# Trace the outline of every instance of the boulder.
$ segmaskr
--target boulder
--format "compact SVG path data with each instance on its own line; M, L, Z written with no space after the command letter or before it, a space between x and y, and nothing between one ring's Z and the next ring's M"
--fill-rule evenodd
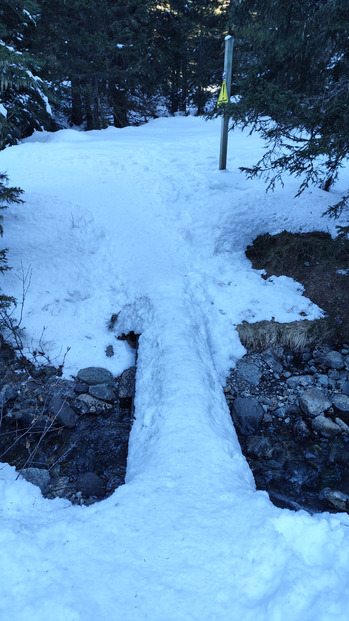
M281 419L286 419L289 414L288 409L286 406L282 406L278 408L276 408L273 412L274 416L276 416Z
M335 421L339 426L341 429L342 433L349 435L349 427L341 418L337 417L336 416Z
M340 353L336 351L329 351L329 352L325 354L323 358L323 362L324 366L326 366L332 369L340 369L344 368L344 359L341 353Z
M333 397L333 405L337 416L341 418L346 424L349 424L349 396L342 394L335 394Z
M316 377L317 382L322 386L326 388L327 387L329 382L328 377L326 374L318 374Z
M111 411L113 406L105 401L103 401L94 397L89 394L82 394L77 398L77 402L81 410L81 413L86 414L97 414L95 415L106 413Z
M319 495L320 499L325 500L333 507L340 511L348 511L349 507L349 496L337 490L333 490L329 488L324 488Z
M343 369L329 369L328 372L328 376L329 380L333 385L337 383L340 384L344 384L347 379L347 372Z
M45 414L41 412L37 412L35 408L27 407L29 408L23 408L15 412L15 419L21 421L21 426L30 429L30 431L40 433L45 431L51 426L52 422Z
M75 383L72 381L59 378L55 377L52 377L47 380L46 386L49 393L53 395L58 395L65 399L74 397L74 393Z
M49 490L51 494L55 497L59 497L61 498L66 496L68 491L69 491L69 483L70 481L68 476L58 476L51 479L50 490Z
M122 374L120 378L119 385L119 398L121 407L129 407L131 406L135 391L135 383L136 367L130 367L129 369L125 370Z
M257 399L251 398L238 397L233 401L232 416L234 423L242 434L247 435L253 434L258 428L263 418L264 412Z
M269 459L273 456L274 448L271 443L269 439L266 437L256 435L252 435L247 438L246 445L246 449L248 453L260 458L264 458Z
M86 383L90 385L102 384L106 384L113 385L114 379L112 373L106 369L98 367L87 367L78 371L78 379L82 382Z
M10 401L18 397L18 392L19 392L16 386L15 385L5 384L2 389L0 395L0 406L2 407Z
M273 350L269 349L268 349L263 352L261 356L265 363L271 368L273 372L280 373L283 371L283 366L282 362L280 358Z
M341 430L340 426L338 425L330 419L321 414L321 415L315 417L312 421L312 426L314 430L322 436L326 438L332 438L336 436Z
M51 478L48 470L31 467L21 470L21 476L29 482L39 487L44 494L48 489L51 481Z
M313 376L306 374L307 375L303 375L293 376L289 377L286 382L287 386L291 389L295 389L299 386L304 387L306 387L313 384L314 380Z
M77 481L75 485L75 489L80 492L85 496L90 497L88 496L102 497L106 494L106 483L98 475L93 472L88 472L83 474L79 475Z
M299 405L301 409L306 415L311 417L315 417L324 412L331 407L332 403L331 402L322 391L316 388L311 388L302 394L299 399Z
M56 394L50 401L49 406L49 410L52 415L55 416L56 420L60 423L65 427L69 428L73 428L76 424L78 419L78 415L74 411L66 402L63 398Z
M81 382L77 382L74 387L74 393L77 395L88 393L89 389L89 385L87 383Z
M258 385L262 375L261 371L257 365L250 362L247 362L243 360L239 360L236 365L237 374L239 378L253 385Z
M301 419L296 420L293 426L293 433L296 440L301 441L309 437L310 435L310 431L306 423L303 419L299 418Z
M89 389L89 394L98 399L105 400L103 401L111 402L115 401L115 393L111 386L107 384L95 384L97 385L90 386Z

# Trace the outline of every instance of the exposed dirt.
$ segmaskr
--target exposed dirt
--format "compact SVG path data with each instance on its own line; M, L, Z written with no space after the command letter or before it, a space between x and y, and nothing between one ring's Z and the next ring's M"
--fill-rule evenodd
M247 247L246 254L255 269L264 269L267 273L262 277L266 279L273 275L279 276L286 275L301 283L305 287L304 295L325 311L328 317L326 324L327 340L338 346L342 343L349 340L349 240L341 238L332 239L328 233L316 231L309 233L292 233L284 231L276 235L265 234L257 237L251 246Z

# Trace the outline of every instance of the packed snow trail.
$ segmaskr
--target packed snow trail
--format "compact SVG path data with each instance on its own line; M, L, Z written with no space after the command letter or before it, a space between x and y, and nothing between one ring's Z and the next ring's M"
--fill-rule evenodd
M257 159L262 147L259 140L236 131L230 139L229 171L217 171L218 122L207 123L195 118L160 119L142 127L84 133L68 130L52 134L37 134L20 145L0 152L0 170L6 169L12 182L25 189L26 206L10 208L5 221L5 243L9 248L9 263L16 268L5 276L5 291L21 298L20 267L32 269L32 279L25 302L25 321L30 349L44 331L46 351L52 356L70 346L65 368L67 378L83 366L102 365L117 374L134 362L129 347L105 329L111 313L119 313L116 332L140 332L134 424L131 432L126 483L108 499L91 507L73 507L65 500L45 501L37 489L23 480L15 481L15 470L4 464L0 472L1 524L1 610L8 621L232 621L346 621L348 605L349 516L311 515L274 508L265 492L255 492L253 478L239 446L222 389L228 369L244 352L234 327L243 320L272 319L291 322L305 312L309 318L319 316L320 310L301 295L301 287L286 277L263 280L246 259L244 249L258 233L324 227L321 215L327 205L328 195L316 189L294 201L296 183L288 180L285 188L265 196L263 183L247 181L236 169ZM112 341L116 356L106 359L105 348Z

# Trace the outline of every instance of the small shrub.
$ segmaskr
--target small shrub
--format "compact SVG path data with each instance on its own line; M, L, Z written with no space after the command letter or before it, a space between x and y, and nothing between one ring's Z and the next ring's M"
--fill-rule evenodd
M19 196L24 192L20 188L14 187L8 187L8 176L4 173L0 173L0 210L6 209L11 203L22 203L23 201ZM2 273L10 268L7 263L7 249L0 249L0 272ZM8 296L2 293L0 288L0 309L8 308L14 302L14 298ZM0 235L3 236L3 215L0 215Z

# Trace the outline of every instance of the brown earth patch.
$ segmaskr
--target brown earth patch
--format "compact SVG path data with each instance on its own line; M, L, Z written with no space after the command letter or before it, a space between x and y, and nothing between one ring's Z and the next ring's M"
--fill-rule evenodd
M328 233L317 231L306 233L292 233L284 231L276 235L265 234L257 237L251 246L247 247L246 254L255 269L264 269L266 273L262 277L266 279L273 275L278 276L285 275L292 278L304 286L304 295L326 312L326 319L318 321L315 331L309 330L316 339L329 341L334 345L349 341L349 240L344 238L332 239Z

